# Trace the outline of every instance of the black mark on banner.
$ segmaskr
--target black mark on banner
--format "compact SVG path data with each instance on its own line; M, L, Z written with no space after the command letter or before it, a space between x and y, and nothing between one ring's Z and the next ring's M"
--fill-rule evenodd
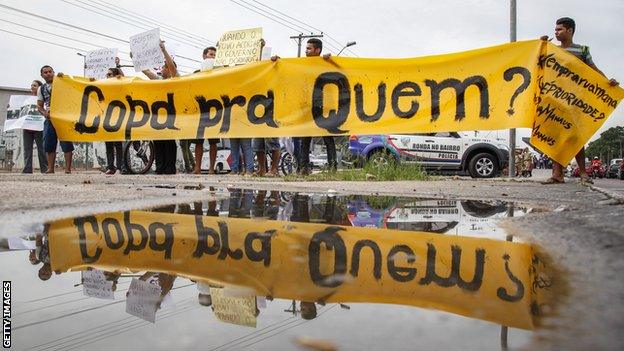
M504 72L504 79L509 82L512 80L515 75L521 75L523 79L522 83L515 91L510 100L509 104L509 108L507 112L509 116L513 115L515 112L513 106L516 99L518 95L526 90L530 83L531 79L531 74L529 70L523 67L511 67Z
M445 89L451 88L455 90L456 100L456 108L455 121L461 121L466 116L465 111L465 93L468 87L473 86L477 87L479 89L480 97L480 118L489 118L489 94L487 80L481 76L471 76L462 81L454 78L450 78L438 83L434 80L425 80L425 84L431 89L431 121L435 121L439 118L440 112L440 93Z
M312 107L311 112L316 125L334 134L346 133L347 131L338 128L345 123L350 111L350 86L346 76L338 72L328 72L319 75L315 81L312 98ZM323 96L323 92L326 85L335 85L338 89L338 109L329 111L328 116L323 116L324 103Z
M516 277L511 271L509 267L509 263L510 257L507 253L503 257L505 264L505 270L510 280L515 284L516 288L516 292L514 295L510 295L506 289L500 286L497 290L497 296L501 299L505 301L514 302L521 300L524 296L524 286L521 280Z

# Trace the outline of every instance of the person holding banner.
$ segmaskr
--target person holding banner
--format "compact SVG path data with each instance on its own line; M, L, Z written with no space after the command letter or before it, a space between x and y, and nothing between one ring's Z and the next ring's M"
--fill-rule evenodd
M605 74L594 64L588 46L580 45L573 42L573 38L576 28L575 22L572 18L566 17L556 20L555 35L556 39L560 42L560 47L572 54L606 78ZM579 168L579 173L582 183L594 183L588 175L585 168L585 150L582 146L575 157ZM543 184L555 184L564 183L564 176L563 165L553 161L552 175L549 179L543 182ZM616 86L620 84L613 78L609 80L609 85ZM541 40L549 40L548 36L542 36Z
M176 174L176 169L177 147L175 140L154 140L154 149L156 165L156 174ZM142 71L150 80L167 79L179 76L176 64L165 48L164 41L160 40L160 48L162 51L165 58L165 63L162 67L160 76L148 69Z
M202 56L204 61L202 63L201 71L207 71L213 69L217 50L215 46L211 46L204 49ZM209 146L209 160L210 164L208 174L215 174L215 168L217 153L217 146L220 141L220 138L208 138ZM195 154L195 162L196 166L193 174L201 174L201 161L203 157L203 139L201 139L202 143L200 148L196 143ZM198 141L199 139L195 140Z
M24 160L24 167L22 171L23 174L33 173L32 163L33 153L33 141L37 146L37 151L40 169L41 173L45 173L48 165L44 150L43 141L43 132L33 130L23 129L23 148L24 152L23 156ZM40 80L34 80L30 87L32 95L37 96L38 90L43 84Z
M46 174L50 174L54 173L57 146L58 142L56 131L50 119L50 106L52 90L52 84L54 77L54 71L52 67L48 65L44 65L40 70L41 77L46 81L38 90L37 94L38 98L37 103L39 112L45 117L43 135L43 142L47 160L47 169ZM65 164L65 174L71 173L72 159L74 147L72 142L59 141L61 148L64 154ZM62 76L61 72L58 76Z
M301 137L300 154L300 164L299 169L303 175L311 174L311 167L309 158L310 148L312 140L312 137ZM337 170L337 160L335 142L333 136L324 136L322 137L326 147L328 166L328 170L333 171ZM307 41L305 53L307 57L312 57L321 56L323 46L322 41L316 38L312 38ZM328 54L323 56L324 59L330 59Z
M105 142L106 150L107 164L106 175L114 175L119 169L120 171L124 168L123 161L123 146L122 142L109 142ZM107 78L111 78L115 77L119 78L124 76L123 71L117 67L109 68L106 75Z

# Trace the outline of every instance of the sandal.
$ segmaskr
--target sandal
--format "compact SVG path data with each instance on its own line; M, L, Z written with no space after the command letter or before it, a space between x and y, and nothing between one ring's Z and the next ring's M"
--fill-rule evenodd
M581 177L581 181L580 179L581 184L594 184L593 180L589 177Z
M540 183L546 185L555 184L561 184L566 183L562 180L560 180L552 177Z

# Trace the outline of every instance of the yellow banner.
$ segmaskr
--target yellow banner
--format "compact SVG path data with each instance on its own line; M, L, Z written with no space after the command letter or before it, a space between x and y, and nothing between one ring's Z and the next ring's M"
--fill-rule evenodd
M50 257L53 271L81 270L91 267L107 270L155 271L178 275L219 286L231 285L253 289L257 295L311 302L361 302L398 304L432 308L529 330L534 327L533 315L545 301L539 292L544 276L529 244L417 232L332 226L328 225L131 211L122 213L111 213L53 222L49 228Z
M84 78L64 76L55 78L50 116L61 140L96 141L232 137L311 136L353 134L377 134L534 128L532 141L539 149L565 165L602 124L624 96L624 89L608 86L607 80L567 52L550 43L535 40L508 44L460 53L409 59L315 58L280 59L276 62L266 61L231 68L219 69L164 81L146 81L137 78L109 79L92 82Z

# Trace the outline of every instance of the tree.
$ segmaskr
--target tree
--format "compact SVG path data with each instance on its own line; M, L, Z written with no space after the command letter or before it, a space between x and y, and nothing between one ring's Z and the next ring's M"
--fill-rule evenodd
M597 156L605 162L609 162L613 158L621 158L624 152L624 126L617 126L609 129L602 133L598 139L590 142L585 155L590 158Z

